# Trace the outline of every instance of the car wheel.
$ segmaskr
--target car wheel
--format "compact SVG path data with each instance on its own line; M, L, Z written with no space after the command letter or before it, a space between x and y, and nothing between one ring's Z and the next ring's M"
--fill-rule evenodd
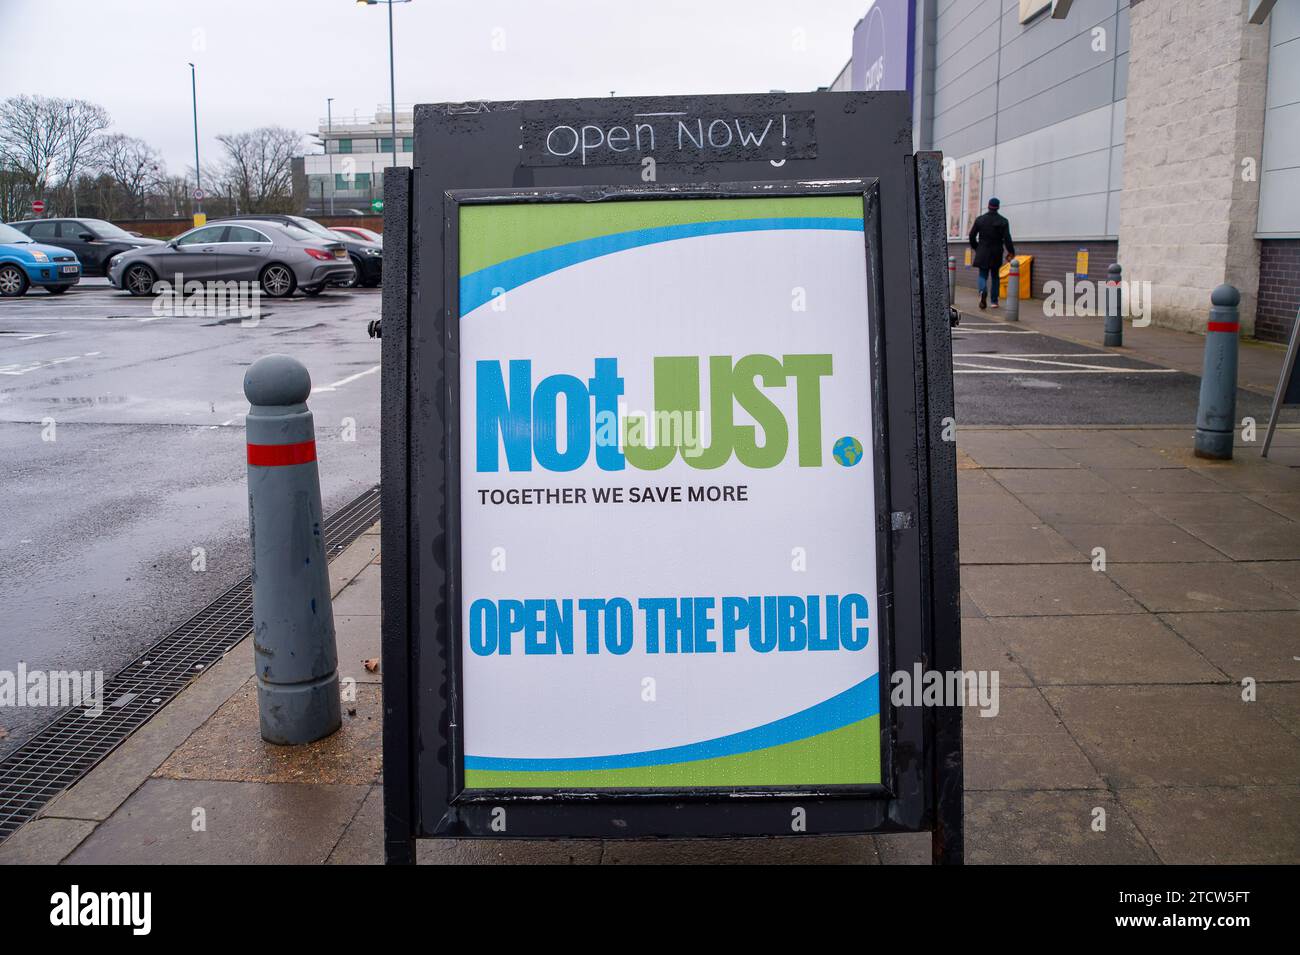
M352 262L355 268L355 274L349 279L336 283L339 288L349 289L358 287L360 283L360 277L362 273L362 265L359 259L353 257Z
M282 264L271 264L264 269L259 277L259 281L262 291L271 298L283 298L291 296L296 287L296 279L292 270Z
M315 297L320 295L324 289L324 284L312 287L303 287L301 290L304 295L310 297Z
M18 297L24 295L29 284L25 271L11 264L0 267L0 296L9 297Z
M151 268L141 263L128 267L122 278L123 287L134 296L143 296L151 294L157 281L157 277Z
M68 290L69 286L63 285L65 286L48 286L47 289L48 293L52 295L60 295L64 293Z

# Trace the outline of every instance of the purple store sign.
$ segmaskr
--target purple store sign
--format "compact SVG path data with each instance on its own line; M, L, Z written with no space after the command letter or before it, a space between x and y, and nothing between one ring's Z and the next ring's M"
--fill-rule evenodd
M913 0L877 0L854 28L850 77L852 91L893 90L912 90L915 18Z

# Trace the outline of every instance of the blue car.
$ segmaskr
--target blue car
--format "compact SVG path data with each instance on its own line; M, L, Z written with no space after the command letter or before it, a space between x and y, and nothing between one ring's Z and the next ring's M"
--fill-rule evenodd
M60 294L80 281L81 267L76 256L68 249L36 243L21 231L0 223L0 297L21 297L32 284L45 288L52 294Z

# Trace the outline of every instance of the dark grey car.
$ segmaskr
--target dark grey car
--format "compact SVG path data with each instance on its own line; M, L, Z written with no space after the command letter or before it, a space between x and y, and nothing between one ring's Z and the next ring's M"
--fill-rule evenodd
M161 280L182 291L187 282L258 282L264 294L274 298L287 297L297 288L307 295L316 295L329 285L350 280L356 273L343 242L331 242L298 227L270 222L232 219L192 229L160 246L121 253L112 260L108 276L112 285L138 295L150 294Z

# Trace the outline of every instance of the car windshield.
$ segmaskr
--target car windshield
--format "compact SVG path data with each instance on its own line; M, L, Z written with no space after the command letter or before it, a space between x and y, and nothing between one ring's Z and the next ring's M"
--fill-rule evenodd
M34 241L20 231L6 224L0 223L0 244L12 244L29 243Z
M128 239L135 238L129 233L108 221L93 219L86 219L81 221L88 226L101 238Z
M307 218L295 216L291 218L294 225L301 229L318 237L325 238L337 241L339 237L330 230L316 222Z

